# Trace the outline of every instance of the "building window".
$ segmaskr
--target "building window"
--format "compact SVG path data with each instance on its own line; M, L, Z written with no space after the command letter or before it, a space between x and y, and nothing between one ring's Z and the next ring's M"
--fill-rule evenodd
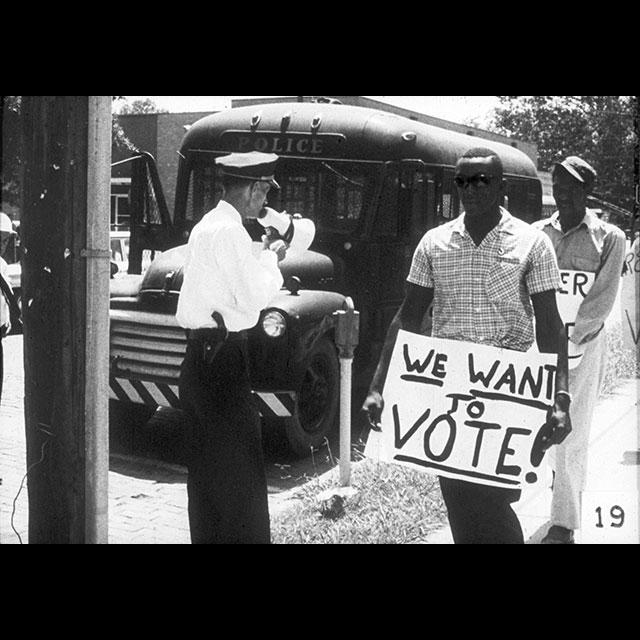
M130 200L129 196L130 192L130 179L126 178L112 179L111 188L111 209L110 218L111 230L130 230Z

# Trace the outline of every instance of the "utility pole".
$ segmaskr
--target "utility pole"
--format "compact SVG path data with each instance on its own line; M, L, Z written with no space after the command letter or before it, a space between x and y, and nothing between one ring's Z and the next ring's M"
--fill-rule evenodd
M29 514L29 543L107 543L108 403L109 212L111 96L25 96L22 103L25 167L21 237L24 253L22 269L25 374L25 421L27 452Z

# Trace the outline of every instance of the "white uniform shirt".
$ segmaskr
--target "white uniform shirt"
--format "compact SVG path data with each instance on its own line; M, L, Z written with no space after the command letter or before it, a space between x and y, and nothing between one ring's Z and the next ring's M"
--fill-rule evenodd
M256 325L261 312L283 285L283 278L278 266L277 256L275 252L267 250L260 253L258 259L254 256L251 238L243 226L240 214L234 207L225 201L220 201L217 207L207 213L193 229L188 243L183 282L178 302L176 317L179 325L187 329L209 328L216 325L211 317L212 311L218 311L222 316L229 331L235 332L248 329Z

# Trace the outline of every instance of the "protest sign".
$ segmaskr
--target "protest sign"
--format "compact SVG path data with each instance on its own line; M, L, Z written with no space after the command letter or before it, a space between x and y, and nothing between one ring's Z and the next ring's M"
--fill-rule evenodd
M557 356L553 354L526 353L465 342L448 340L399 331L388 371L383 395L385 404L382 416L382 433L371 431L365 450L366 456L415 468L439 475L498 487L519 488L525 483L532 484L539 478L536 469L542 460L531 460L537 438L553 402Z
M620 299L621 303L623 342L625 348L638 352L640 333L640 316L638 308L640 304L640 239L638 237L626 253L621 283Z
M567 328L568 337L571 337L580 306L592 286L595 279L595 273L567 270L561 270L562 289L556 292L556 296L559 313L563 322ZM577 345L568 340L568 362L569 370L577 367L583 355L586 345Z

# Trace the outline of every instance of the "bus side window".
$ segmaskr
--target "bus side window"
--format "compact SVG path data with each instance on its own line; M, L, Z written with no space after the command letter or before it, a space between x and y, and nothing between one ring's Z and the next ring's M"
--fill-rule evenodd
M505 206L511 214L529 223L530 223L540 218L540 204L541 200L540 193L541 189L538 183L533 180L529 181L520 179L509 178L507 185L507 203Z
M426 215L423 216L426 224L424 231L426 231L436 226L437 212L437 192L435 175L432 173L426 173L424 177L425 183L425 198L423 206L426 206Z
M399 229L398 221L399 207L399 172L397 166L390 166L387 170L380 196L372 235L377 238L384 237L397 237Z
M443 174L442 185L442 196L438 207L437 224L440 225L450 221L457 217L460 212L460 205L458 196L453 179L453 171L449 170L445 170Z
M403 238L409 241L410 245L415 246L427 230L428 221L427 200L427 182L425 174L421 168L408 167L403 169L399 195L400 223L400 233Z

